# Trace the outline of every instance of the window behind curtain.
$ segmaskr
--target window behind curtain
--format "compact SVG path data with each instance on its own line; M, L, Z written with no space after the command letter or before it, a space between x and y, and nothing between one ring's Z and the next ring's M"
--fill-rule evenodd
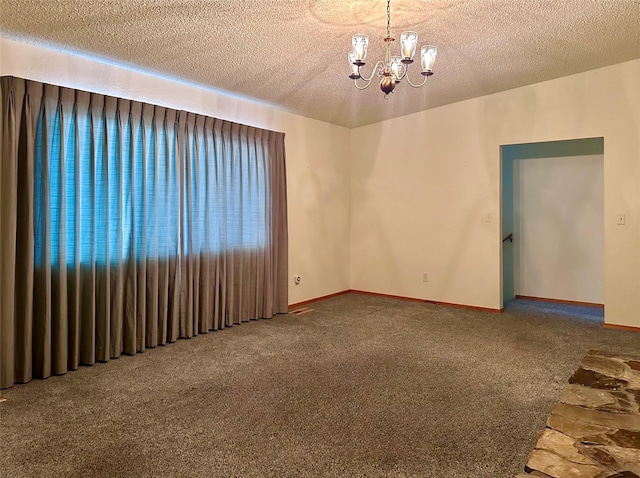
M217 253L225 249L265 248L267 237L267 200L269 193L264 153L260 144L233 137L230 149L216 143L211 132L191 131L182 145L183 169L191 171L188 187L181 187L177 170L177 138L167 136L166 128L144 127L132 128L131 117L127 115L119 128L116 118L91 119L91 110L80 116L75 107L71 116L64 118L59 107L51 113L43 106L38 117L36 137L36 218L42 218L48 202L49 224L36 220L35 264L43 264L44 241L51 241L49 262L55 266L62 260L71 267L78 253L80 265L118 263L134 257L140 261L142 252L147 260L166 256L167 251L177 251L180 234L181 217L185 218L182 229L187 229L186 253ZM64 234L56 234L62 223ZM181 190L185 197L180 207ZM45 122L49 131L44 135Z

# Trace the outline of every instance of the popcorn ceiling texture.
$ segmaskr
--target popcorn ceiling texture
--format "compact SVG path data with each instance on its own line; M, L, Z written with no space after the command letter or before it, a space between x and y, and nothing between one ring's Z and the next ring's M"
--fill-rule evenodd
M351 34L358 32L370 34L370 47L364 72L368 75L373 64L383 57L383 41L386 25L386 2L382 0L286 0L59 0L0 0L0 34L14 39L44 43L147 70L276 105L291 112L348 127L359 126L471 98L606 66L640 57L640 0L391 0L391 33L397 38L405 28L419 33L419 44L435 44L440 48L434 74L423 88L414 90L404 81L387 101L375 83L366 91L357 91L348 77L347 53L351 48ZM410 73L415 82L421 80L418 61Z

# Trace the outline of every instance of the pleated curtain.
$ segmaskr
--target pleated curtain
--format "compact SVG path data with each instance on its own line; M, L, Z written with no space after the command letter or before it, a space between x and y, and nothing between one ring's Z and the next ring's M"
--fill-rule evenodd
M118 357L257 318L267 318L287 311L287 221L284 134L158 106L10 77L1 77L0 154L0 389Z

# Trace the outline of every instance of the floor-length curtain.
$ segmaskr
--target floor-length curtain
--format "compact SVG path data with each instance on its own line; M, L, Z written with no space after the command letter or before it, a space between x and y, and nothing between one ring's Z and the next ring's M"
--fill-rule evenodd
M252 319L287 311L287 234L284 135L182 111L9 77L2 78L0 125L2 156L0 187L0 388L95 363Z

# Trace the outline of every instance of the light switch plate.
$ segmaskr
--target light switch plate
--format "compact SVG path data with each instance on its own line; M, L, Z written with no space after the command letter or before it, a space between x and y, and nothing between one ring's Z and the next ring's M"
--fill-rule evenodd
M615 217L617 217L617 225L625 225L626 223L626 219L625 214L619 214Z

